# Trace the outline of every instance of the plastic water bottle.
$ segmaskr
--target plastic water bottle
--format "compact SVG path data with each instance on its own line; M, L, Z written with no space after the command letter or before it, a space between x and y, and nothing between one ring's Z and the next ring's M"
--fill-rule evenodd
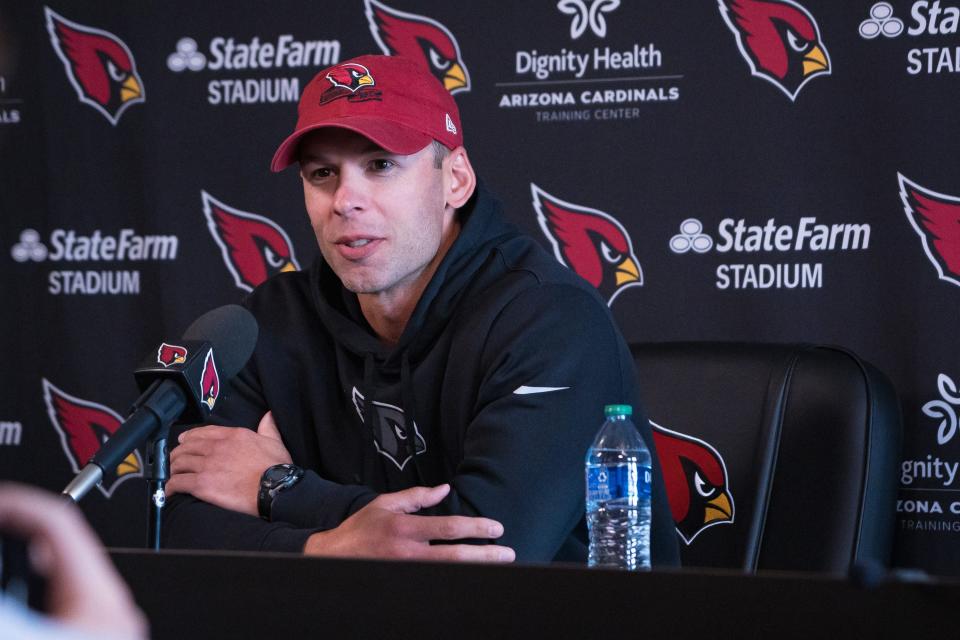
M589 535L589 566L617 568L629 570L646 570L650 568L651 480L651 454L630 418L633 408L629 405L608 405L603 409L606 418L586 456L586 512Z

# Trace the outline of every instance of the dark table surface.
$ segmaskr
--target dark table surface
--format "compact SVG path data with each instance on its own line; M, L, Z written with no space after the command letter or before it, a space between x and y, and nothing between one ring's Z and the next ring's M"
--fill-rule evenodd
M735 572L684 570L633 574L565 565L479 565L319 559L282 554L183 552L112 549L111 556L150 619L153 638L285 638L291 635L324 638L497 638L501 637L772 638L899 638L960 636L960 582L932 580L914 576L868 572L855 578L809 574L766 574L750 576Z

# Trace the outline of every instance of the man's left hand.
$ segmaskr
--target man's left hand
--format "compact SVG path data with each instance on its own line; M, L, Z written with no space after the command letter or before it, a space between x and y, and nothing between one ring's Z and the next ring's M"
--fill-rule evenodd
M269 410L261 419L256 432L243 428L210 425L189 430L180 435L179 444L170 454L171 476L166 486L166 494L188 493L199 499L223 508L258 516L257 499L261 474L272 465L293 462L283 443L272 414Z

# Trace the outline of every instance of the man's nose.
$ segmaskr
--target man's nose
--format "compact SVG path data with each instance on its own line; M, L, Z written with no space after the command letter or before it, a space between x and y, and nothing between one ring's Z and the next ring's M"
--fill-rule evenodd
M359 177L352 175L350 172L342 171L338 178L338 182L334 197L334 212L339 215L348 215L359 212L363 209L364 194Z

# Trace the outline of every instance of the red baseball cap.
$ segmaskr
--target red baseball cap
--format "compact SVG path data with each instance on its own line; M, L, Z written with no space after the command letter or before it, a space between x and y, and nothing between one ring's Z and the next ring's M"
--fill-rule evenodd
M275 153L271 165L271 170L277 173L298 160L298 144L306 133L324 127L339 127L359 133L389 152L406 155L419 151L435 139L452 150L464 143L458 108L452 96L424 65L413 59L399 56L365 55L332 66L320 72L307 85L302 94L298 108L298 119L293 133L284 140Z

